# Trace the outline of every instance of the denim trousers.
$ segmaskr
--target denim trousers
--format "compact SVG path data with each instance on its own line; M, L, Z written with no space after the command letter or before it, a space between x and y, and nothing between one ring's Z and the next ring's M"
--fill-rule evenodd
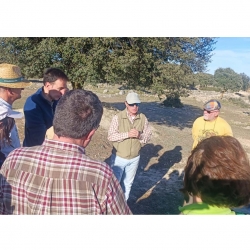
M112 169L114 174L120 183L121 186L124 192L126 200L128 200L131 188L138 166L139 165L140 155L134 158L130 159L128 159L122 158L114 154L112 154L111 159L111 163L110 165Z

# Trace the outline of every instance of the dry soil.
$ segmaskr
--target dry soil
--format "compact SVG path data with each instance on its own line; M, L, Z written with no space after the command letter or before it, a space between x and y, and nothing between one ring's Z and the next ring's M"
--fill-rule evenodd
M153 135L151 141L142 148L140 164L132 187L128 204L134 214L179 214L178 207L183 204L184 199L179 190L182 186L183 170L187 159L191 151L192 142L191 131L193 121L198 117L202 115L202 104L207 100L211 98L218 98L222 103L221 117L227 120L231 126L235 137L240 141L248 154L250 155L250 137L249 106L241 107L229 101L230 97L242 99L248 104L248 97L249 93L243 92L236 94L227 94L220 100L220 93L195 90L191 92L189 97L181 98L184 108L167 108L160 104L158 97L146 92L141 92L140 97L142 102L140 106L140 111L146 115L153 129ZM98 87L87 86L86 88L95 92L103 103L104 109L104 114L100 126L86 150L87 155L98 160L109 162L109 158L111 153L112 145L107 139L107 131L113 115L120 110L124 109L124 101L128 90L122 90L116 86L99 85ZM27 97L41 87L41 83L34 83L31 87L23 91L22 98L14 103L13 108L18 109L23 109L23 104ZM23 140L24 122L24 118L16 121L18 126L19 134L21 141Z

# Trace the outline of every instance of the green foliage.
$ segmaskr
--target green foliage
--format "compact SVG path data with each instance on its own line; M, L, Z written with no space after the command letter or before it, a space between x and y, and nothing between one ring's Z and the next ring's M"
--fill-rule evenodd
M240 73L240 75L242 78L243 85L242 86L242 90L245 91L249 89L250 85L250 77L248 76L244 73Z
M153 88L156 93L170 95L174 94L178 96L185 94L186 88L196 84L196 80L192 73L204 71L208 62L210 62L211 52L216 39L207 37L203 38L196 37L192 38L184 37L114 37L108 38L98 37L90 38L86 37L76 38L63 38L57 37L53 38L30 38L0 38L0 62L7 62L19 65L26 77L42 77L44 70L50 67L57 67L62 69L68 75L74 89L75 88L83 88L85 81L92 84L101 83L107 83L111 84L120 83L132 89L148 88Z
M232 68L220 68L215 71L214 76L215 82L216 80L215 86L220 88L222 92L226 92L227 90L238 91L241 89L243 84L242 77L231 69Z
M167 107L182 108L183 106L183 104L182 104L180 99L178 95L171 95L173 96L169 96L166 98L167 99L163 101L163 105Z
M152 89L158 94L164 94L172 98L172 96L179 96L179 97L185 94L186 94L187 88L187 78L191 75L190 68L184 65L166 64L162 64L164 65L159 65L157 69L157 74L154 75Z
M205 87L212 86L216 84L214 78L215 77L211 74L205 73L200 72L202 73L199 73L195 74L195 78L197 79L198 83L200 86L201 87Z

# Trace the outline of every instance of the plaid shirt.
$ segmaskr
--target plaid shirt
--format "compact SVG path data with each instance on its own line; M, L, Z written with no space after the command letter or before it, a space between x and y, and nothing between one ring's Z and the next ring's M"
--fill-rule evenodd
M106 163L93 160L87 157L83 148L74 144L67 143L50 140L45 140L41 146L19 148L11 152L0 170L0 214L132 214L127 204L122 190L110 167Z
M118 115L115 115L112 120L109 128L108 135L108 140L111 141L116 141L120 142L124 140L125 139L129 138L128 133L128 132L119 133ZM139 139L140 143L147 143L150 139L152 134L151 129L151 128L149 125L149 123L146 117L145 116L145 121L144 128L141 135ZM136 117L132 117L127 111L127 115L129 120L133 125L134 119Z

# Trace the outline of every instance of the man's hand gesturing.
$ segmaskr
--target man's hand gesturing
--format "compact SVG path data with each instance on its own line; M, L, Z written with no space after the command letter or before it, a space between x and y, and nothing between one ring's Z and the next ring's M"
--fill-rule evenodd
M131 138L139 138L140 136L140 132L134 128L132 129L128 132L128 136Z

